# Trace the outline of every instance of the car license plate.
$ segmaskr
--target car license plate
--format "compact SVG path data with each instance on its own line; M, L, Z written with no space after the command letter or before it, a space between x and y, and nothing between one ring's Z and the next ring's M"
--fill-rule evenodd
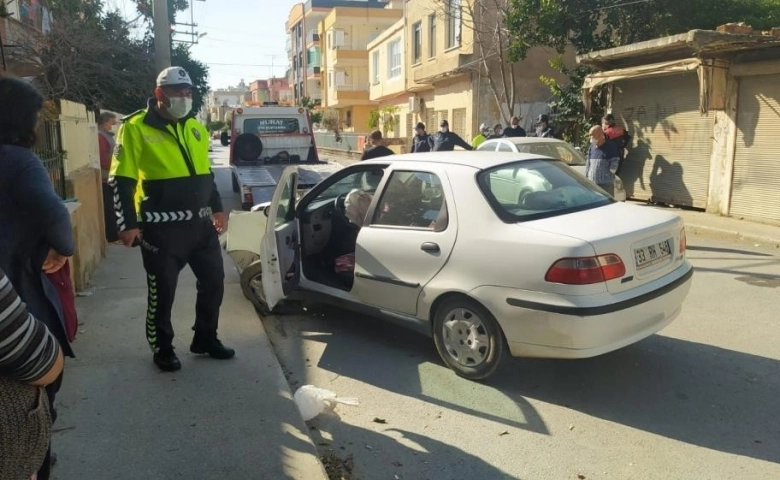
M635 265L637 270L642 270L651 266L659 264L669 260L672 254L671 251L671 240L668 239L661 242L656 243L640 248L634 249Z

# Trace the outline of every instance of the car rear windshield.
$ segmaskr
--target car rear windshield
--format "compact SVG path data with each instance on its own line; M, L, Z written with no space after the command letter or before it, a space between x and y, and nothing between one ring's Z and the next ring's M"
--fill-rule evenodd
M603 206L615 202L606 193L559 161L539 159L520 161L481 171L477 177L480 188L495 212L502 220L508 223L522 222L561 215Z
M300 128L298 118L275 118L265 117L263 118L249 118L245 119L243 125L244 133L259 134L282 134L299 133Z
M515 144L519 153L530 153L536 155L542 155L547 156L561 160L570 166L584 166L586 162L582 154L569 144L562 142L539 142L535 143L527 143Z

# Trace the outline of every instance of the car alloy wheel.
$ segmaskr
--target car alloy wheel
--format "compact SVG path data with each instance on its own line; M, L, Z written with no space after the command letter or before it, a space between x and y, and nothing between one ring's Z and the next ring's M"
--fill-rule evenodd
M434 320L434 338L438 352L446 364L458 374L468 379L477 380L486 378L496 370L506 350L504 337L500 327L490 312L477 302L466 298L455 298L446 301L437 309Z

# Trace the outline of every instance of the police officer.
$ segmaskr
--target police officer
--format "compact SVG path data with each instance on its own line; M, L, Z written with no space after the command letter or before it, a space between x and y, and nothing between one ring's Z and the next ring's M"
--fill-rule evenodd
M466 150L473 150L472 146L466 142L456 133L449 131L449 127L447 119L440 122L440 131L433 135L433 146L432 151L453 151L455 146L459 146Z
M146 336L152 350L154 363L163 371L177 371L182 366L174 351L171 312L179 273L188 263L197 278L194 335L189 351L219 359L233 358L235 351L222 345L217 336L218 318L224 290L224 273L218 233L226 230L227 220L215 183L208 154L209 137L205 127L192 116L192 82L187 72L179 67L169 67L159 74L154 95L147 107L126 117L118 133L109 181L114 193L114 206L117 213L120 240L127 247L140 245L148 286L148 302L146 322Z
M431 150L433 144L432 137L426 133L426 129L425 125L421 121L416 125L415 130L416 134L413 138L410 153L419 153L432 151Z

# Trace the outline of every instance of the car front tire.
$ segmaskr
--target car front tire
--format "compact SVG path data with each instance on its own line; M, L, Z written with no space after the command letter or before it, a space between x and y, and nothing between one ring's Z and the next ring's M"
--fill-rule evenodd
M448 299L438 306L434 314L433 333L434 341L438 352L445 364L459 375L470 380L482 380L493 374L499 366L508 350L503 332L492 314L477 302L466 297Z
M264 299L262 285L262 264L260 260L256 260L241 272L240 279L240 283L243 294L252 304L257 312L261 315L265 316L272 313Z

